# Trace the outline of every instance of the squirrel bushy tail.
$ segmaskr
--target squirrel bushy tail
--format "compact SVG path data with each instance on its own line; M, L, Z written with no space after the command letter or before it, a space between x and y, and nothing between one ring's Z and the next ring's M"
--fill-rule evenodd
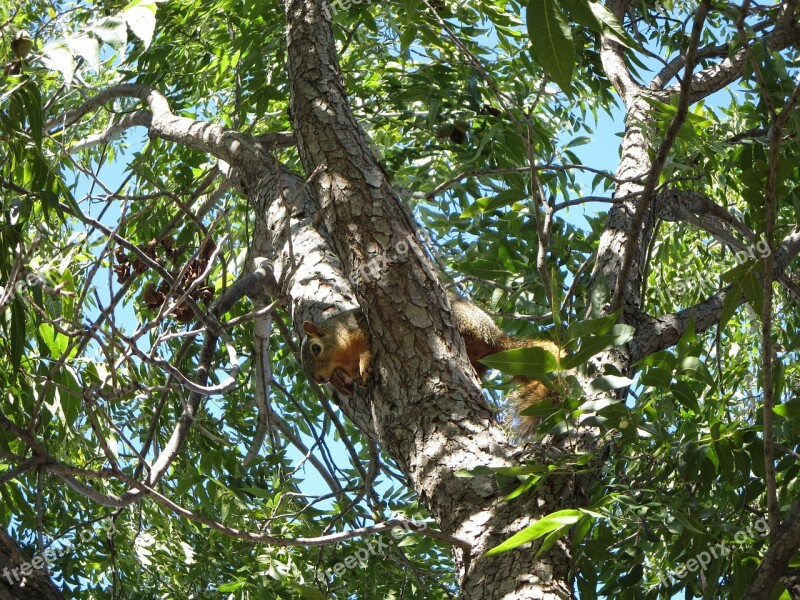
M369 333L362 313L356 309L330 317L320 324L307 321L302 325L306 336L302 344L301 353L304 365L316 382L329 382L343 395L353 395L356 382L364 383L371 370L372 355L368 337ZM452 294L448 294L457 327L462 336L470 362L479 377L483 378L489 368L479 360L501 351L530 347L540 347L559 355L561 350L551 341L521 339L506 335L482 309ZM513 379L519 385L512 397L512 404L519 422L517 431L520 436L528 436L539 422L539 417L518 414L523 410L546 401L553 405L558 402L558 395L552 392L541 382L522 376L517 376Z
M547 408L556 407L560 401L559 395L539 381L521 375L513 376L513 380L517 385L517 389L511 394L511 403L513 411L513 418L518 421L514 426L515 432L521 437L529 437L542 419L538 416L520 414L527 409L536 406ZM497 352L525 348L538 347L548 351L558 358L562 353L558 346L552 341L520 338L504 335L496 340Z

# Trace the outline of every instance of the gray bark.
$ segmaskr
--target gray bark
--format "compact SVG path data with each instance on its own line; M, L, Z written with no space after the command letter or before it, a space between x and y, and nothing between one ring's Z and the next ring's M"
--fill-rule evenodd
M0 600L63 600L63 596L60 592L52 583L46 570L32 568L40 564L33 564L34 557L28 556L4 530L0 529Z
M452 550L464 599L515 598L572 598L570 537L536 558L537 543L491 558L484 552L553 511L584 506L593 476L550 475L536 491L508 503L494 476L458 477L461 468L518 466L530 462L552 464L563 451L603 453L590 435L577 435L522 448L512 446L487 405L454 325L450 307L438 276L385 172L369 150L369 140L352 115L339 70L328 5L324 0L289 0L285 3L294 136L308 181L281 166L252 138L170 114L164 98L141 86L124 86L125 92L147 102L150 112L137 114L137 123L149 125L150 134L211 153L232 165L239 187L250 199L257 217L251 259L266 257L273 261L275 278L284 284L298 336L301 322L359 306L367 317L375 358L370 383L355 395L336 399L345 413L367 437L390 453L444 533L457 541ZM593 286L604 280L612 292L617 287L626 251L633 257L622 285L622 321L637 326L636 338L626 347L597 357L599 367L609 364L624 374L639 357L677 342L689 319L689 311L651 318L640 310L647 247L657 218L684 218L687 213L715 219L711 227L736 225L701 197L657 195L637 232L633 224L644 181L652 165L647 131L645 93L666 100L665 83L679 71L680 65L662 73L657 88L638 85L627 70L620 46L606 38L602 43L602 64L628 109L616 195L627 199L611 208L593 271ZM725 65L697 73L692 100L736 76L744 61L737 54L723 74ZM717 323L724 297L718 295L693 309L698 331ZM789 233L775 255L775 274L780 274L800 250L800 229ZM176 429L174 440L153 466L150 483L156 482L182 448L186 434ZM128 504L142 496L139 490L96 500L112 506ZM56 121L66 126L93 108L89 105ZM629 3L617 0L609 4L620 17ZM393 256L376 270L367 267L374 258ZM97 96L95 107L115 96L112 89ZM785 43L791 36L783 30L769 43ZM80 492L90 495L90 489L66 478Z

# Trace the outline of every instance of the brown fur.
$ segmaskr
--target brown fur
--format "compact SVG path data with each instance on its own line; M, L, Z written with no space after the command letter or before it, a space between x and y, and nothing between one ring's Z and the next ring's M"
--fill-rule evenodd
M330 382L342 395L353 395L355 382L365 383L370 374L372 357L365 319L359 310L351 310L329 318L320 325L307 321L302 325L306 336L302 344L301 352L303 363L318 383ZM506 335L494 322L489 315L476 306L451 294L449 297L457 326L463 338L469 360L479 377L484 377L489 368L478 361L500 351L530 347L542 347L559 356L561 350L551 341L521 339ZM520 422L518 433L522 436L531 435L540 419L536 417L518 415L521 411L545 401L556 403L559 398L541 382L517 375L513 380L519 384L512 398L513 406Z

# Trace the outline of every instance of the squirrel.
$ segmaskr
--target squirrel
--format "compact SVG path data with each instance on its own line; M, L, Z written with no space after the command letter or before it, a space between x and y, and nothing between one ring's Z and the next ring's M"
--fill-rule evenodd
M301 346L302 363L317 383L329 382L341 394L348 396L354 394L356 382L365 383L371 372L372 355L366 320L360 309L352 309L327 318L320 325L310 321L303 322L303 330L306 335ZM557 356L562 355L556 343L545 340L522 339L507 335L494 322L491 317L478 307L448 292L449 298L457 326L464 341L468 357L479 378L483 378L489 368L479 360L495 353L507 350L529 347L541 347ZM516 430L519 435L528 436L541 419L533 416L519 415L521 411L547 400L555 404L559 397L539 381L522 376L514 376L519 387L513 396L513 405L520 422Z

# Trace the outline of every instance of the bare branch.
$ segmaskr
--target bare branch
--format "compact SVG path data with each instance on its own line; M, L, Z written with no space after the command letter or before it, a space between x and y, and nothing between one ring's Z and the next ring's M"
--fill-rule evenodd
M632 364L647 355L675 344L681 338L689 321L693 318L696 332L705 331L719 322L723 304L732 287L729 286L697 305L684 309L679 312L657 317L640 316L639 321L633 324L638 328L634 338L630 343ZM787 235L774 253L774 276L782 274L788 266L800 253L800 226L797 226ZM738 300L738 306L746 301L743 295Z
M83 140L69 146L66 150L71 153L76 153L89 148L108 143L123 134L129 129L137 126L150 127L152 120L152 114L148 111L137 111L125 115L118 121L108 126L103 132L88 137Z
M174 115L171 111L167 99L158 91L148 86L137 84L122 84L105 89L78 107L46 121L45 129L52 132L64 129L76 123L108 102L126 98L141 100L150 108L151 116L149 135L180 143L223 160L229 164L242 167L255 164L263 165L269 156L260 150L258 145L251 137L244 134L228 130L220 126Z
M140 483L121 473L117 473L120 479L137 489L140 493L149 497L159 504L167 508L174 513L187 519L205 525L230 537L247 540L252 542L284 547L306 546L304 547L322 546L391 530L398 527L412 530L423 535L463 548L470 548L469 543L441 531L429 528L426 523L404 519L391 519L375 525L338 533L309 538L278 538L264 534L258 534L229 527L211 519L194 513L177 504L148 485Z
M624 292L628 286L628 281L635 254L637 253L644 220L650 209L658 179L668 157L669 152L688 113L690 89L689 81L696 61L696 53L710 4L710 0L703 0L700 4L694 19L690 43L686 57L685 75L681 83L678 109L658 149L644 186L640 200L631 223L630 236L625 247L625 253L610 304L610 313L618 310L622 304Z

